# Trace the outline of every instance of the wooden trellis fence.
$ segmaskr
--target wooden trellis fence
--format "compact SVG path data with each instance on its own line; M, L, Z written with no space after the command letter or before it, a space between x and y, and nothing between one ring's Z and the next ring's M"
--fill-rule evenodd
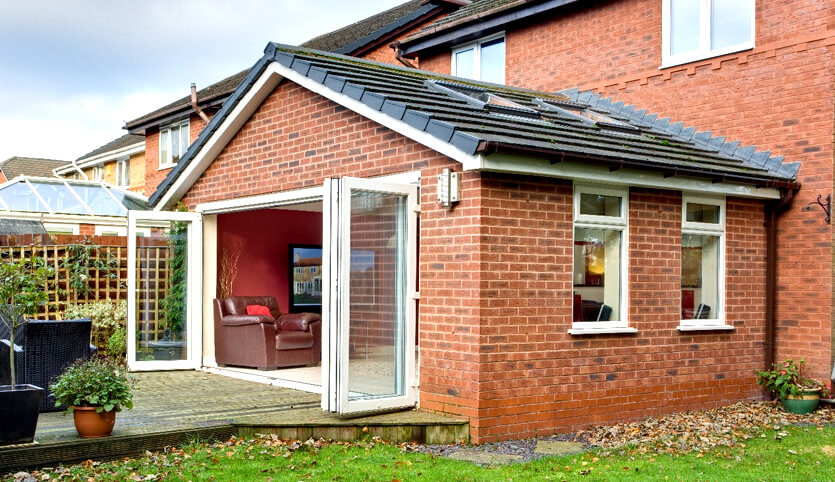
M84 304L97 301L118 301L127 299L128 253L126 236L34 235L0 235L0 261L27 258L33 255L43 258L46 263L54 268L54 275L43 288L49 295L49 301L34 318L41 319L60 319L68 304ZM156 239L140 240L137 255L138 282L137 291L139 338L144 342L160 340L165 332L159 322L166 317L160 302L166 296L169 285L169 265L172 249L164 240ZM91 260L114 260L115 268L109 272L91 268L86 282L89 289L81 296L70 286L71 274L62 265L72 245L85 245L96 246L91 252Z

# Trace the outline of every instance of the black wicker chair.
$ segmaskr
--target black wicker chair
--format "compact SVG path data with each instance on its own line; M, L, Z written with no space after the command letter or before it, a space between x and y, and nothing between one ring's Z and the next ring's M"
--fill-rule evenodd
M44 394L40 407L41 412L62 410L55 407L55 399L49 394L49 385L69 365L79 358L88 359L97 353L96 347L90 344L91 319L80 319L78 320L33 320L23 327L21 336L15 338L17 383L31 384L44 388ZM9 340L1 340L0 346L0 383L8 384L10 376L9 361Z

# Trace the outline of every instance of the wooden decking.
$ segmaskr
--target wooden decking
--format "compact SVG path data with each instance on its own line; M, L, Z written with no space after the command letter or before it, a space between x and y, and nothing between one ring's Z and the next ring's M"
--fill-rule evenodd
M81 439L76 435L71 414L45 413L40 415L35 445L15 447L0 447L0 473L18 469L65 464L89 459L102 460L131 456L196 439L222 439L234 435L252 435L256 433L274 433L284 438L327 438L339 440L352 440L367 434L393 441L416 441L430 443L453 443L468 438L468 422L416 411L408 411L346 419L321 412L319 395L200 372L156 372L135 375L137 381L134 409L119 413L113 435L103 439Z

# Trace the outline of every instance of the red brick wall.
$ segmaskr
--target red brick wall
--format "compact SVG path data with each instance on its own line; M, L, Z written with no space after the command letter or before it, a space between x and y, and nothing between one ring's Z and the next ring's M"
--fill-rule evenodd
M81 223L80 225L79 223L79 235L93 236L95 233L95 225L91 224L85 224Z
M833 307L833 229L823 221L821 210L804 211L804 207L818 196L833 192L833 134L835 130L835 6L832 1L801 0L790 2L763 0L756 3L756 49L661 70L661 2L657 0L624 0L597 3L592 7L586 2L507 31L507 84L551 91L577 86L592 89L688 125L752 145L803 163L798 179L803 185L790 210L780 217L778 235L778 358L803 357L813 365L815 376L828 380L834 355L835 311ZM421 68L449 73L449 53L422 59Z

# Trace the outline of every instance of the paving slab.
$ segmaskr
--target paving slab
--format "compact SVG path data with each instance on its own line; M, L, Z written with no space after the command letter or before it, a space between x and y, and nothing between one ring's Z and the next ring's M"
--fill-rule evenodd
M584 448L582 444L577 442L563 441L549 441L541 440L537 442L534 452L539 454L548 455L566 455L584 452Z
M447 456L453 459L471 462L476 464L490 466L505 465L524 459L519 455L496 453L490 452L477 448L459 450Z

